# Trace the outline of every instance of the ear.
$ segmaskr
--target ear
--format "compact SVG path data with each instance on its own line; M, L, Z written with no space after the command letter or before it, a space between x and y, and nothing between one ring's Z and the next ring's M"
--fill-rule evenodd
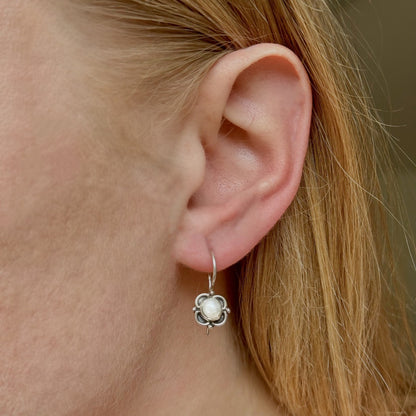
M189 200L175 238L174 253L177 262L198 271L209 272L213 269L210 250L214 251L218 270L224 269L240 260L270 231L291 203L299 187L308 142L312 105L312 97L309 79L301 62L291 50L279 44L259 44L229 54L223 57L209 70L200 87L197 102L190 115L187 127L204 148L204 159L197 158L196 175L202 170L201 181Z

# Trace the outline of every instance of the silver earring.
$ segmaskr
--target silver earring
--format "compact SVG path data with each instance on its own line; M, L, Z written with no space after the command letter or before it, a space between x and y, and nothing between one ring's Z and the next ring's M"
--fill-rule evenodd
M213 266L213 271L212 276L208 274L209 286L209 293L202 293L197 296L195 300L195 305L193 309L195 315L195 319L198 324L203 325L207 327L207 336L209 333L209 329L215 326L219 326L224 324L230 311L226 300L223 296L215 294L214 288L216 277L216 263L214 253L211 251Z

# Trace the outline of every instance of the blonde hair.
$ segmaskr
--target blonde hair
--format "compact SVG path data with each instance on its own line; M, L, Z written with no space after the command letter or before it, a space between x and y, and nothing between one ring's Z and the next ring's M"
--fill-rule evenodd
M280 43L293 50L303 62L312 83L314 103L309 145L301 185L294 201L276 225L252 251L233 268L239 279L239 309L241 340L278 403L292 415L369 415L406 412L416 405L416 397L413 376L416 356L406 315L403 289L396 277L397 273L388 222L396 218L382 193L382 184L391 192L388 172L392 172L391 158L393 140L387 135L372 109L355 55L340 24L325 0L151 0L72 0L90 17L99 15L124 42L115 49L105 44L114 65L106 65L105 72L119 81L116 93L134 95L134 91L153 91L149 103L162 103L167 114L180 114L192 107L200 81L206 72L222 55L261 42ZM103 25L103 35L110 27Z

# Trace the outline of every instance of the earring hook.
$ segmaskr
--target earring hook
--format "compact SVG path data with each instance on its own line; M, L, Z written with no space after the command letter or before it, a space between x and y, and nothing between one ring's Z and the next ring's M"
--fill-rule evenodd
M209 284L209 291L211 295L214 293L214 287L216 279L216 262L214 252L211 250L212 261L213 265L213 269L212 276L210 275L208 276Z

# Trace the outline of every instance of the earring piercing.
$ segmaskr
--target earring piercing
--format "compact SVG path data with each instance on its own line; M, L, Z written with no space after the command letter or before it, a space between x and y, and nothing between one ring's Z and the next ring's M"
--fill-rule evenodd
M213 251L211 251L213 266L212 276L208 274L209 288L209 293L202 293L197 296L195 300L195 305L193 309L195 316L195 321L199 324L207 327L207 335L209 335L209 329L215 326L221 326L226 322L228 314L231 312L226 300L223 296L215 294L214 289L216 278L216 260Z

